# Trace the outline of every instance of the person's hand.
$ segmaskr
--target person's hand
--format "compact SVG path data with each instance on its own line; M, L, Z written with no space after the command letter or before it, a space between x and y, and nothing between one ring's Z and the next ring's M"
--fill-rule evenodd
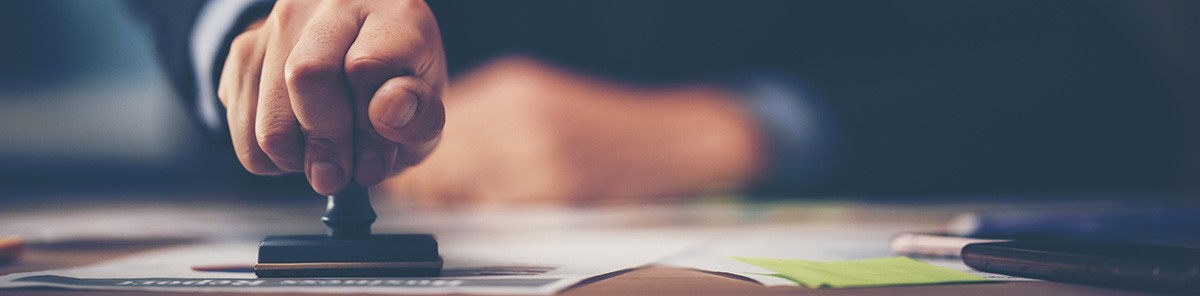
M441 96L446 80L445 60L438 28L432 13L422 0L396 1L278 1L265 19L251 26L233 41L219 83L218 96L226 108L234 148L243 166L252 173L265 175L304 172L315 190L325 195L337 193L353 179L364 185L375 185L388 176L422 161L437 142L445 119Z
M445 100L448 120L441 143L426 161L384 182L380 187L399 202L410 202L437 207L460 205L484 206L530 202L562 204L585 204L602 201L672 197L734 189L753 178L761 162L760 141L752 118L730 94L713 87L691 86L645 89L607 83L576 75L526 58L509 58L493 62L452 82Z

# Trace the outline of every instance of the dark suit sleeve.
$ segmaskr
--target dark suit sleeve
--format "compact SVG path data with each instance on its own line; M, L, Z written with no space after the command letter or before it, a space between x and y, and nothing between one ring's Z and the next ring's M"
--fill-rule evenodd
M200 88L205 87L215 91L230 42L251 22L269 13L273 3L269 1L247 1L250 5L239 12L228 32L224 32L211 65L199 65L212 71L197 71L194 56L196 47L205 45L192 44L193 31L199 26L227 25L229 24L200 24L198 18L208 1L202 0L167 1L141 0L127 0L126 3L141 22L151 31L160 62L178 96L184 100L190 116L201 126L214 142L223 145L228 143L228 128L224 120L224 109L216 100L215 94L200 98ZM210 73L212 85L198 86L197 73ZM206 104L217 111L206 115L201 111Z
M268 14L274 2L258 0L241 10L234 24L201 24L200 16L209 2L204 0L163 1L147 0L126 0L125 3L132 13L151 34L159 60L173 87L199 129L208 135L207 147L201 149L195 160L187 169L202 174L200 182L241 191L270 195L291 196L302 194L312 194L302 174L285 177L265 177L252 175L242 169L229 142L229 134L224 118L224 110L214 96L199 97L197 71L194 67L197 44L192 44L193 32L199 26L230 27L223 37L211 65L213 85L207 86L214 90L231 40L252 21ZM203 104L210 104L217 107L217 120L205 120L200 109Z
M190 102L185 106L196 106L192 102L195 98L195 76L191 63L190 35L196 18L205 1L199 0L165 1L143 0L127 0L125 3L141 23L150 30L159 59L167 74L173 87L179 96Z

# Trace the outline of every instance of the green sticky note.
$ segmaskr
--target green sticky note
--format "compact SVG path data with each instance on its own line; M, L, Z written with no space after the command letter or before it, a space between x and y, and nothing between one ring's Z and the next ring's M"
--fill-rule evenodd
M989 281L978 276L926 263L906 257L893 257L830 262L788 259L732 257L736 260L776 272L775 276L786 278L808 288L842 288L931 284L978 282Z

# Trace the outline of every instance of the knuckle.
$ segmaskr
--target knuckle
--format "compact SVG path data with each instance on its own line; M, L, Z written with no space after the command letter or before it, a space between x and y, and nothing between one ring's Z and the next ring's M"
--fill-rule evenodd
M298 5L300 5L301 1L289 0L279 0L274 5L271 10L269 17L279 23L286 24L290 22L295 16Z
M306 137L306 147L309 152L320 154L332 154L334 153L343 146L344 140L334 136L315 134L310 133Z
M259 135L268 134L268 135L289 134L297 133L299 123L292 117L286 115L289 113L279 112L265 112L257 122L256 131Z
M433 12L428 3L424 0L400 0L395 3L390 2L387 4L394 4L397 10L411 13L415 13L416 17L422 20L419 24L423 25L423 27L433 26L436 29L436 21L433 20ZM427 29L426 27L421 29Z
M260 128L256 138L259 145L268 155L286 156L299 149L301 144L299 136L295 129L294 125L284 123L279 120L267 120L267 123Z
M256 46L257 40L257 34L252 31L248 31L239 34L233 39L230 45L230 55L241 52L250 51Z
M290 59L286 62L284 77L285 81L289 86L302 88L313 83L335 79L340 76L341 66L335 63L318 59L305 59L294 60Z
M421 0L400 0L396 1L399 8L406 9L420 9L425 7L425 2Z
M233 88L227 84L222 82L223 83L219 83L217 90L217 95L218 99L222 105L228 108L230 107L231 97L229 88Z

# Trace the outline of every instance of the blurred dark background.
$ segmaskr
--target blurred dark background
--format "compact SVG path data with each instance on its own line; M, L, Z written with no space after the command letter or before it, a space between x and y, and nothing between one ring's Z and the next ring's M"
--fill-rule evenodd
M203 134L169 84L156 58L149 30L136 20L123 1L50 0L49 1L0 1L0 89L0 187L6 191L0 199L35 197L65 193L145 191L204 191L270 193L279 188L288 194L303 192L304 184L283 186L278 183L294 183L303 181L253 177L243 171L227 150L218 148Z
M481 2L429 1L439 19L452 73L458 74L501 54L528 54L590 74L630 83L655 84L718 79L746 70L767 69L791 72L819 91L838 119L842 163L818 184L795 192L825 194L936 194L1093 192L1167 194L1191 193L1200 180L1198 160L1200 64L1200 5L1190 1L607 1L497 1ZM243 171L228 151L205 139L155 63L152 40L119 1L0 1L0 187L15 193L1 199L64 191L115 190L168 190L305 193L302 178L254 178Z

